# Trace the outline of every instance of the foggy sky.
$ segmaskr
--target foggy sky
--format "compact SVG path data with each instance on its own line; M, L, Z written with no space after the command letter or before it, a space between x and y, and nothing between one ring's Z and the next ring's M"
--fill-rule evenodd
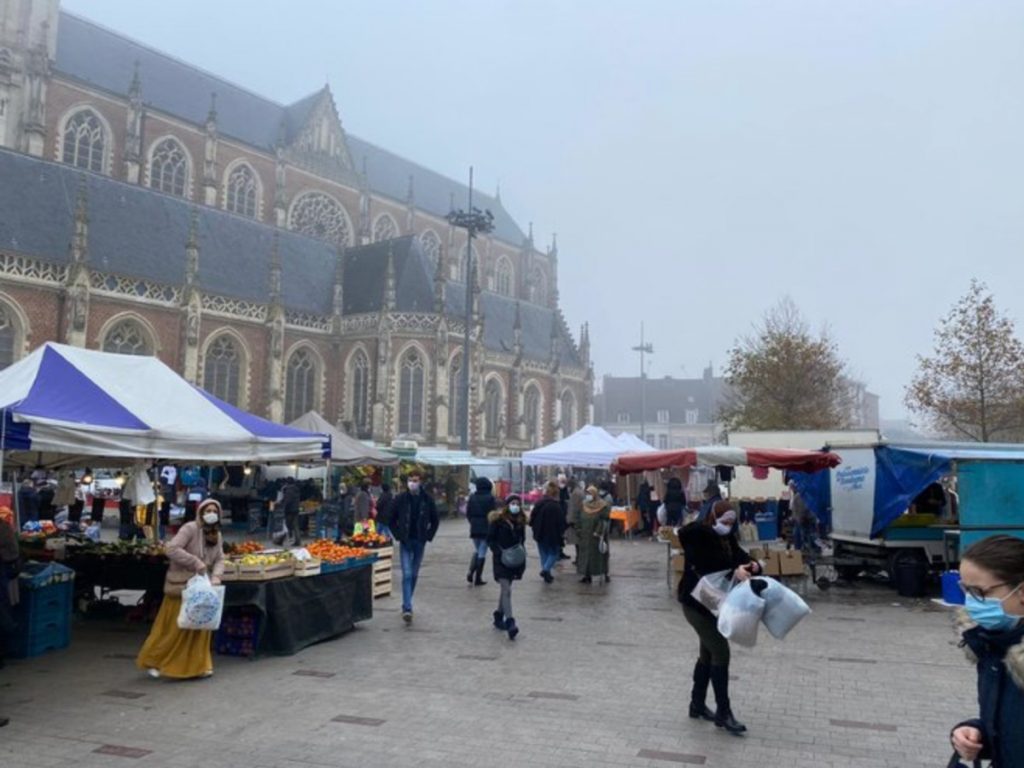
M875 0L616 2L585 0L315 2L311 0L63 0L62 6L286 104L330 83L346 130L459 180L473 163L480 186L491 193L500 182L503 203L524 228L533 220L539 245L559 233L561 302L573 331L589 320L596 374L637 375L640 321L655 349L649 375L698 376L709 361L720 371L731 344L786 292L816 328L828 324L852 370L882 396L882 416L900 416L916 353L930 350L934 326L975 276L989 283L1000 307L1024 322L1024 82L1024 3Z

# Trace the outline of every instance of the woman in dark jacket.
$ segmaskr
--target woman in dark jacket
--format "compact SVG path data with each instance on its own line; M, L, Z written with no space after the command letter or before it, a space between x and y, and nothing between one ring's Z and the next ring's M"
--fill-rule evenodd
M960 568L961 585L967 596L965 605L967 621L961 644L977 666L978 680L979 717L961 723L952 730L951 739L954 749L965 760L990 760L993 768L1024 768L1024 539L999 534L977 542L964 552Z
M719 501L704 521L691 523L677 530L685 559L684 574L679 586L678 599L682 603L684 616L700 639L699 657L694 668L689 717L714 721L717 726L737 735L746 731L746 727L734 718L728 694L730 651L729 642L718 630L716 617L704 606L695 600L691 594L703 576L721 571L731 571L736 581L744 581L761 573L761 566L740 547L735 530L736 514L727 501ZM717 709L714 713L705 704L709 681L714 690Z
M671 526L677 526L682 524L684 519L686 504L686 499L681 482L678 478L673 477L668 480L666 486L666 490L663 502L665 506L666 514L666 525Z
M467 582L477 586L487 584L482 579L482 574L486 559L488 544L487 539L489 531L488 515L496 508L496 502L492 492L493 485L487 477L481 477L476 480L476 491L469 497L466 514L470 529L469 535L473 542L474 550L467 575Z
M493 612L494 628L506 630L510 639L514 640L519 631L512 613L511 596L512 581L521 579L525 571L525 521L520 496L512 495L506 499L504 507L493 512L489 515L490 525L486 543L491 548L494 577L501 589L498 609ZM517 565L506 565L505 562L518 554L522 558Z
M533 537L537 544L541 562L540 576L547 584L553 581L552 569L559 559L560 548L565 527L560 497L560 486L554 481L549 481L546 485L544 498L533 507L530 515L529 524L533 532Z

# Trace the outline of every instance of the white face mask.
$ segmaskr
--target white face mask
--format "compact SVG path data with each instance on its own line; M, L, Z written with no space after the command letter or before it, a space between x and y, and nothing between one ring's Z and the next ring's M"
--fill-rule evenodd
M508 508L509 514L516 515L520 513L520 506L517 504L511 504Z
M214 512L208 512L203 515L203 521L206 525L211 526L216 524L219 520L219 516Z
M420 486L419 482L411 481L408 484L408 488L410 492L414 493L418 492Z
M730 525L720 522L716 522L713 526L714 531L721 536L725 536L729 535L732 529Z

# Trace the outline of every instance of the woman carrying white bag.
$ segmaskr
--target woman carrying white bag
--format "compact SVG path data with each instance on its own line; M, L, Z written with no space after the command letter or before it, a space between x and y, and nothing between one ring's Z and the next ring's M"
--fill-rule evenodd
M730 652L729 641L719 632L716 617L691 594L704 576L724 571L732 571L731 578L740 583L761 572L761 567L740 546L735 532L736 514L727 501L717 501L706 518L680 528L677 532L685 558L685 567L678 594L686 620L695 630L700 640L699 657L693 671L693 683L689 713L690 718L710 720L734 735L745 733L746 727L734 718L729 697L729 672ZM709 682L714 690L717 708L713 713L705 703Z
M137 665L153 678L166 677L181 679L212 676L213 672L211 645L212 629L183 629L179 627L179 618L182 614L182 594L187 586L202 589L207 595L194 602L190 620L220 621L212 617L213 605L208 596L208 588L201 579L188 584L195 576L209 576L209 585L218 589L224 570L223 546L220 529L221 507L217 501L208 498L197 508L197 519L182 526L178 533L165 547L170 564L164 587L164 597L150 633L137 658ZM186 620L191 612L185 611Z

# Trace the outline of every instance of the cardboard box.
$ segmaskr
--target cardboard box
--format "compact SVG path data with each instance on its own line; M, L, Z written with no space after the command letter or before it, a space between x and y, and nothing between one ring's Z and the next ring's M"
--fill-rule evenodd
M788 550L778 553L779 559L780 574L784 576L804 575L804 563L802 553L796 550Z
M679 585L682 580L684 574L681 570L679 571L674 571L672 575L672 596L678 595Z
M671 559L671 566L673 571L678 573L684 571L685 567L685 559L684 555L680 554L675 554Z
M768 551L764 553L764 557L760 558L764 568L763 573L768 576L782 576L780 558L780 553L777 551Z
M765 559L766 552L764 548L758 547L753 547L748 550L748 553L751 559L760 561Z
M681 549L681 545L676 534L676 529L669 526L664 526L659 529L658 534L659 539L670 544L672 549Z

